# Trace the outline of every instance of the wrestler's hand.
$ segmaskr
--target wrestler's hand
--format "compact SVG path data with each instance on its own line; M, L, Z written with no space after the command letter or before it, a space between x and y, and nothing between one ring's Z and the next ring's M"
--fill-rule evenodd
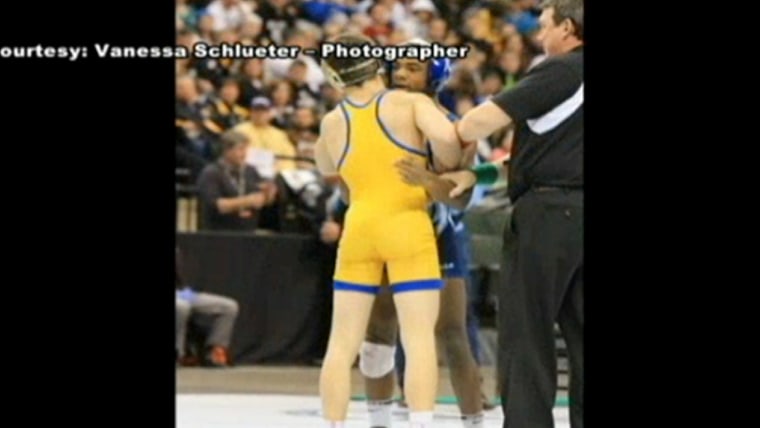
M455 184L455 187L450 191L449 195L451 198L455 198L459 196L467 190L473 187L476 183L477 177L476 179L475 173L469 170L461 170L442 174L440 178L448 180Z
M437 175L430 171L422 165L415 163L411 158L405 158L395 163L395 165L405 183L414 186L424 186L434 181L437 177Z

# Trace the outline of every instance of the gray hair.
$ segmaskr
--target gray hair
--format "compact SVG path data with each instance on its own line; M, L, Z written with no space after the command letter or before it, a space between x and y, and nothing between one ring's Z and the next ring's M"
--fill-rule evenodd
M575 35L581 40L583 40L584 4L583 0L545 0L540 4L541 9L552 8L554 9L554 18L555 24L559 24L566 19L570 19L574 25L575 29Z
M219 141L223 152L233 148L239 145L248 143L248 138L244 135L236 131L228 130L221 135Z

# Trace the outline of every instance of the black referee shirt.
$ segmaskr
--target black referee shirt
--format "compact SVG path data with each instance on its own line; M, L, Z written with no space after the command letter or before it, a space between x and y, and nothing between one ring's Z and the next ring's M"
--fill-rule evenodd
M583 46L565 54L549 57L529 71L514 87L495 96L492 101L506 112L515 122L515 133L509 165L509 196L513 203L531 187L544 186L583 188Z

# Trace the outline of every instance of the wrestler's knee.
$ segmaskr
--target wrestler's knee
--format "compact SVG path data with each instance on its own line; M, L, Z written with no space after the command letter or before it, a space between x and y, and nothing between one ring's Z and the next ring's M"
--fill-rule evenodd
M360 369L363 375L369 378L380 378L386 375L394 369L395 365L395 346L380 344L364 341L360 350Z

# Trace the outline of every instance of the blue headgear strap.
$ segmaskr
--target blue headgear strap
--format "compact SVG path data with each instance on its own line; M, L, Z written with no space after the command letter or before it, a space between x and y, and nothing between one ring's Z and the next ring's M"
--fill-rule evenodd
M439 93L444 87L451 75L452 64L450 58L433 58L429 60L427 84L428 82L427 91L434 95ZM431 46L430 43L420 38L414 38L400 45L412 45Z

